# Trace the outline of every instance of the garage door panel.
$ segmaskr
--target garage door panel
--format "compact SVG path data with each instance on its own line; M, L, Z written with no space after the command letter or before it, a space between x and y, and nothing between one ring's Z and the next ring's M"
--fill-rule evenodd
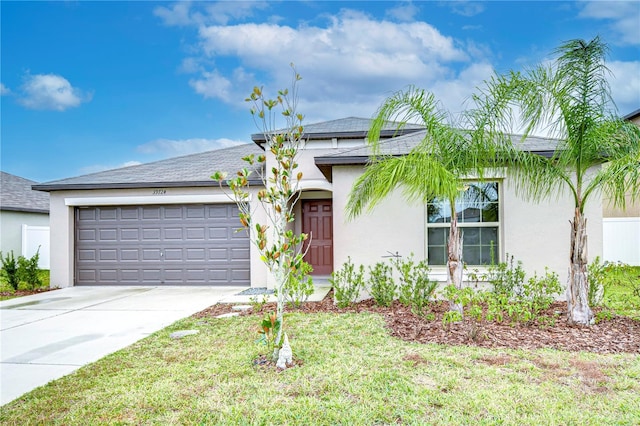
M146 240L159 241L161 240L161 229L158 227L154 227L152 228L144 228L142 231L142 240Z
M239 227L237 206L231 205L171 205L167 206L137 206L78 208L76 215L76 284L121 284L174 285L187 284L210 285L250 285L249 241L246 232L234 232Z
M234 248L236 249L231 249L231 259L234 260L248 260L250 255L249 250L248 248L244 249L245 248L239 249L241 248Z
M127 241L125 240L138 241L140 238L140 232L138 228L123 228L125 229L120 229L120 241Z
M162 252L159 248L155 248L153 249L143 249L142 252L142 260L145 261L160 261L162 256Z
M95 229L83 229L78 232L78 240L83 241L96 241L97 239L96 237L97 233Z
M183 240L184 236L182 228L164 228L164 240Z
M136 207L122 207L120 210L120 219L124 221L133 220L138 220L140 216L139 213L139 209Z
M116 249L103 249L99 250L99 261L102 262L114 262L118 260L118 250Z

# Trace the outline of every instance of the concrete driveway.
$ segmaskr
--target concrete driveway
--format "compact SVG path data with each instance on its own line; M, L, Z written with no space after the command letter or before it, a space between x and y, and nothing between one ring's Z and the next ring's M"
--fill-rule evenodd
M33 389L68 374L81 367L129 345L181 319L208 307L243 290L237 287L72 287L0 302L0 406L5 404Z

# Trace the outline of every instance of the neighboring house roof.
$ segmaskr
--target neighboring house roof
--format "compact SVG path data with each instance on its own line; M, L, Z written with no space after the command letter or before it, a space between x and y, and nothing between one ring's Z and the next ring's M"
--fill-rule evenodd
M623 117L626 120L632 121L633 120L639 117L640 117L640 109L638 109L630 113Z
M0 172L0 210L39 213L49 213L49 194L43 192L32 190L32 186L38 182L33 181L4 172Z
M317 123L308 124L304 124L304 128L303 139L312 140L333 138L348 139L362 139L366 137L371 125L371 119L367 118L349 117L345 118ZM395 136L399 136L420 130L424 128L424 126L409 123L398 129L399 123L395 122L388 122L383 128L381 132L381 138L387 138ZM254 142L262 147L266 140L264 134L253 134L251 137ZM278 130L275 133L282 131Z
M191 186L217 186L217 182L211 179L211 175L217 171L234 172L248 166L242 159L246 155L263 153L255 144L243 144L234 147L193 154L144 164L126 167L34 185L33 188L43 191L91 189L148 188ZM249 182L254 184L262 181L256 179Z
M325 176L331 181L331 167L335 165L360 165L367 164L373 153L370 145L364 145L359 147L343 149L335 153L317 157L315 157L315 163ZM380 155L385 156L401 156L407 154L423 140L426 134L426 130L422 130L406 135L382 141L379 143ZM558 144L558 140L549 138L537 137L529 137L522 141L520 135L512 135L512 140L524 150L548 157L552 156Z

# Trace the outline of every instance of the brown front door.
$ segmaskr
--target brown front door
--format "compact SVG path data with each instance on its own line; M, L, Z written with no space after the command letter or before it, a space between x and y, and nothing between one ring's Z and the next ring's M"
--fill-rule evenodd
M303 221L302 232L309 235L307 246L308 250L304 260L313 267L313 275L330 275L333 271L333 255L332 232L332 200L302 200L302 213Z

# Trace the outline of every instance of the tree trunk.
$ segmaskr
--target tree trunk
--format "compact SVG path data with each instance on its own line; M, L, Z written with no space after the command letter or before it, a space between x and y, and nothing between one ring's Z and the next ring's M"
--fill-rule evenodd
M588 304L588 288L587 266L588 262L587 249L586 219L577 207L576 207L574 220L570 221L572 229L571 234L570 262L569 279L567 291L568 315L568 320L570 324L589 325L592 323L593 313Z
M458 289L462 289L463 279L463 267L462 256L463 242L457 224L457 218L455 210L452 209L451 223L448 244L448 258L447 265L448 275L447 279L449 285L453 285ZM450 310L459 312L462 316L463 312L463 307L460 303L456 303L453 301L449 301Z

